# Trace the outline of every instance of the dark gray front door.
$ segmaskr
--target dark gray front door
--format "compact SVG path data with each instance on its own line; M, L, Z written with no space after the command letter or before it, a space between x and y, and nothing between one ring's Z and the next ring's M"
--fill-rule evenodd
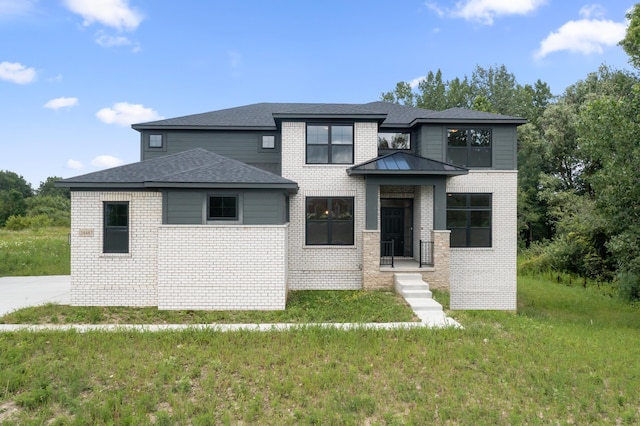
M392 207L381 207L381 241L394 241L394 256L404 256L404 208Z

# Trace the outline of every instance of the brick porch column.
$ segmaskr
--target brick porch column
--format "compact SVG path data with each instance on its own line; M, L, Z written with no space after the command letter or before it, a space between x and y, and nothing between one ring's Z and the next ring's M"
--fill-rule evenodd
M450 287L450 230L432 230L432 236L434 244L434 266L435 270L429 277L428 281L431 288L434 288L449 291Z
M391 289L393 283L389 275L380 273L380 231L376 230L363 230L362 271L363 290Z

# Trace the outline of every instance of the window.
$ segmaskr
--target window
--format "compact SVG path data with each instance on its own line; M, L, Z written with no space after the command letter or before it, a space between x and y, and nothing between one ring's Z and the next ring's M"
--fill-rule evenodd
M163 148L163 135L159 134L153 134L149 135L149 148Z
M411 148L410 143L410 133L378 133L378 149L396 149L407 150Z
M208 220L238 221L238 195L215 195L213 196L209 196L208 203Z
M333 198L308 197L306 200L306 245L354 245L353 197Z
M492 195L484 193L449 193L447 196L447 229L451 230L450 247L491 247L492 243L491 238L492 214Z
M262 149L275 149L275 136L273 135L263 135L262 138L262 146L261 144Z
M450 128L447 133L448 145L448 161L453 164L471 167L491 167L492 160L491 143L492 137L491 130L487 129L467 128Z
M306 156L306 164L353 164L353 125L307 125Z
M103 253L129 253L129 202L104 202L104 222Z

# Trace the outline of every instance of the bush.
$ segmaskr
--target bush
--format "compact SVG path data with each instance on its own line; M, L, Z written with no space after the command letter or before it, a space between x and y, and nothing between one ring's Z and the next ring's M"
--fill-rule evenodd
M45 215L51 219L54 226L70 226L70 199L60 196L46 196L40 196L32 197L26 201L27 211L27 216L34 216Z
M12 216L6 221L5 228L9 230L18 231L30 228L31 229L39 229L51 226L53 225L53 220L46 215L43 214L35 216Z
M640 300L640 277L634 273L628 272L622 272L617 275L618 289L619 293L625 300L632 301L636 301Z

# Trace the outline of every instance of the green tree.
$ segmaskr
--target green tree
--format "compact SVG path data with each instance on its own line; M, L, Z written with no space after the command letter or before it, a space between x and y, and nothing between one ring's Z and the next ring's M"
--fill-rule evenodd
M23 198L29 197L33 195L33 190L30 184L21 176L13 172L9 171L0 171L0 191L6 191L15 190L20 193Z
M626 14L626 17L629 21L629 25L626 31L625 37L619 44L630 57L629 61L636 69L640 69L640 3L637 3L630 12Z
M41 182L39 187L36 191L37 196L60 196L70 198L70 189L57 187L55 185L56 182L62 180L62 178L55 176L53 177L49 177L43 182Z

